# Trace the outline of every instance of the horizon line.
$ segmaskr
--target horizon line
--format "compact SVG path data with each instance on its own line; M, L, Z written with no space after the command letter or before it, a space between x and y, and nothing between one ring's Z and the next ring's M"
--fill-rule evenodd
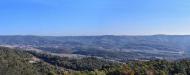
M105 34L100 35L102 34L98 35L37 35L39 34L33 35L34 34L30 35L21 35L23 34L17 35L12 34L8 35L1 35L0 33L0 36L56 36L54 37L59 36L57 37L61 36L59 37L64 36L190 36L190 34L152 34L138 35L121 35L117 34L119 35L113 34L109 35L111 34L105 35L107 34L103 35Z

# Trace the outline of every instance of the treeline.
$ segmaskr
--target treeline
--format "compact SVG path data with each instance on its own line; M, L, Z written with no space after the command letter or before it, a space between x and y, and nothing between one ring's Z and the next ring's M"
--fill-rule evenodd
M61 67L63 67L69 69L80 71L93 71L97 69L100 70L98 69L102 69L106 68L120 65L119 63L115 63L112 61L110 61L106 60L93 57L88 57L79 59L64 57L55 56L43 53L29 52L30 53L35 56L41 59L46 62L51 63L49 64L55 65Z

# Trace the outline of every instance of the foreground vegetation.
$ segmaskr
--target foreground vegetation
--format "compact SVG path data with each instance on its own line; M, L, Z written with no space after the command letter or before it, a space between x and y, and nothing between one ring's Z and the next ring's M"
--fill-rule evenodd
M79 59L74 59L63 57L54 56L46 54L31 52L20 51L12 49L1 47L0 48L0 75L190 75L190 61L188 60L173 61L171 62L163 60L142 61L131 61L124 63L120 63L112 61L105 60L92 57L90 57ZM39 60L33 60L35 59L33 58L37 59Z

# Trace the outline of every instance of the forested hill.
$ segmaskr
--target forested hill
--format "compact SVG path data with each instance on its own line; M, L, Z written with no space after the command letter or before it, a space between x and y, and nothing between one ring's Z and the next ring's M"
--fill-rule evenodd
M186 59L170 62L163 60L140 61L129 61L125 63L116 63L92 57L79 59L73 59L62 57L54 56L46 54L37 53L33 52L29 52L12 49L1 47L0 48L0 75L190 75L190 61Z
M49 75L59 72L57 71L56 71L55 67L47 63L41 61L36 58L32 55L26 52L22 51L20 51L12 49L1 47L0 48L0 75Z

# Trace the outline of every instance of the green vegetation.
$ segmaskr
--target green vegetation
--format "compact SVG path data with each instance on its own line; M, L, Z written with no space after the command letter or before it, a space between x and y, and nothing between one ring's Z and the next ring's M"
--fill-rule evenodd
M129 61L125 63L119 63L112 61L113 62L106 60L92 57L88 57L80 59L74 59L63 57L54 56L46 54L31 52L22 51L6 48L0 47L0 75L190 75L190 61L186 59L187 60L171 61L161 60L141 61ZM29 61L34 61L32 62Z
M0 66L1 64L0 69L0 75L47 75L51 73L52 72L57 72L54 66L48 64L48 63L38 61L40 62L37 63L32 63L28 62L31 61L33 56L30 54L26 52L22 51L15 50L7 48L0 47Z

